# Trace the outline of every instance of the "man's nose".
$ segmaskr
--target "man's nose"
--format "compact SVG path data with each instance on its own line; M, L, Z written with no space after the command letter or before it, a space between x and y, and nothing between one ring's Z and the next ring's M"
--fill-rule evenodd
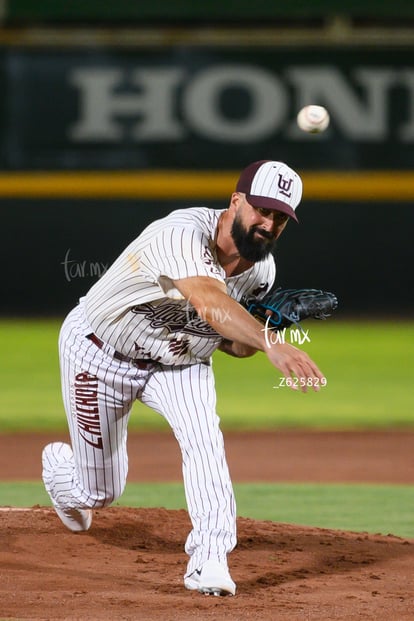
M262 228L267 231L272 231L274 228L275 223L274 219L274 215L275 214L271 213L269 215L263 216L262 217Z

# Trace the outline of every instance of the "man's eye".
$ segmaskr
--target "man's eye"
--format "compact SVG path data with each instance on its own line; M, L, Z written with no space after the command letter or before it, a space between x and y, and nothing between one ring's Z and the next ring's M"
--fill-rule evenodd
M285 222L288 218L288 216L282 213L280 213L276 212L274 215L274 222L281 223Z
M259 207L255 207L254 209L262 216L267 218L268 217L272 215L273 217L273 222L278 225L283 223L289 218L286 214L273 210L265 208Z
M258 207L256 209L260 215L264 216L265 217L269 216L271 212L271 210L269 209Z

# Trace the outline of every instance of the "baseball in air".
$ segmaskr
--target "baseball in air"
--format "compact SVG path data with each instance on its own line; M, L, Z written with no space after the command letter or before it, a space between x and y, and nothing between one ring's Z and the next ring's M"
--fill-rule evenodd
M330 121L329 113L324 107L317 105L309 105L302 108L299 112L297 118L297 124L302 131L309 133L320 133L326 130Z

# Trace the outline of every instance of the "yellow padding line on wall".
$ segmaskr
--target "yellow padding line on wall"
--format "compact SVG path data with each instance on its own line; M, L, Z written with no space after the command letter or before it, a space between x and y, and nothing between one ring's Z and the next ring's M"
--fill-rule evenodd
M0 198L33 198L136 199L163 200L188 199L221 200L229 198L238 179L239 171L192 171L159 170L155 171L45 172L22 172L0 173ZM353 172L332 171L326 172L308 172L302 172L304 187L304 200L378 201L414 201L414 173L410 171L375 171Z

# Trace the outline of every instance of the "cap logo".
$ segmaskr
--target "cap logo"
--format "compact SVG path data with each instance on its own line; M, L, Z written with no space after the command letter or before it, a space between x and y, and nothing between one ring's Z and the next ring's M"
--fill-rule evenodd
M291 191L290 193L289 191L293 182L293 178L287 179L283 179L282 175L279 172L278 177L279 177L278 186L280 190L281 194L283 194L290 199L291 195Z

